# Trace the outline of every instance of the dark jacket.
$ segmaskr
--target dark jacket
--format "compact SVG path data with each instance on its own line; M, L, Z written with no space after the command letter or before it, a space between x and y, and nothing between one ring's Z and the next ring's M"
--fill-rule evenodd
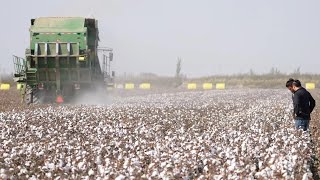
M315 101L313 97L311 95L305 88L299 88L294 94L293 100L294 108L294 112L297 120L298 119L311 120L310 115L313 110L315 106Z

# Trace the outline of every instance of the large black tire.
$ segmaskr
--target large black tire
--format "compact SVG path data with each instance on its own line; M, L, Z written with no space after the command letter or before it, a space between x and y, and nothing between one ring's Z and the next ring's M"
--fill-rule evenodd
M28 105L32 103L33 101L33 97L32 88L30 86L26 86L24 98L24 102Z
M24 96L24 101L27 105L34 104L38 104L42 103L43 98L42 95L42 94L38 89L34 88L31 87L27 85L26 87L25 98Z
M40 104L40 100L41 96L39 90L38 89L34 89L32 90L33 94L33 104Z

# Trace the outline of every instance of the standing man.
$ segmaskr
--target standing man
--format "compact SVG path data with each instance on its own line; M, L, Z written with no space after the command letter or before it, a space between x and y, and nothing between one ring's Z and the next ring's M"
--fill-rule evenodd
M309 123L311 119L310 115L313 110L315 106L315 100L307 90L301 86L301 82L298 80L294 80L292 83L292 89L294 93L293 99L294 111L295 121L295 125L296 129L302 129L305 131L309 129Z

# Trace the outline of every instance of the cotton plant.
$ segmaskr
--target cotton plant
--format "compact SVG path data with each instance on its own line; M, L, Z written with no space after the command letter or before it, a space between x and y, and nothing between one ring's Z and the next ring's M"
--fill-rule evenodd
M309 179L313 177L310 171L310 157L312 153L309 133L294 130L290 113L291 104L290 99L290 94L282 90L229 90L224 91L178 92L115 97L112 104L106 106L82 105L74 106L70 105L56 106L49 105L24 111L6 112L0 114L0 178L18 178L41 179L49 178L96 179L225 179Z

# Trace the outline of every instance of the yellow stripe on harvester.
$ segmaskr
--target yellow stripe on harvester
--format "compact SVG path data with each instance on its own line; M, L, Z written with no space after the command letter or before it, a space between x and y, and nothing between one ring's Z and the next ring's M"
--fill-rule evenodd
M23 88L23 84L19 83L17 85L17 90L19 90Z
M315 89L315 83L306 83L306 89L311 90Z
M203 89L206 90L211 90L213 88L213 84L211 83L203 83Z
M195 83L188 83L187 85L187 89L192 90L197 89L197 84Z
M134 89L135 87L136 86L132 83L126 83L125 85L125 89L128 90Z
M225 83L217 83L216 85L216 89L221 90L225 89Z
M1 84L0 86L0 90L9 90L10 88L10 84Z
M143 83L139 85L140 90L141 89L146 89L144 90L151 89L151 84L149 83Z
M85 59L85 57L83 56L81 56L77 59L80 61L84 61Z

